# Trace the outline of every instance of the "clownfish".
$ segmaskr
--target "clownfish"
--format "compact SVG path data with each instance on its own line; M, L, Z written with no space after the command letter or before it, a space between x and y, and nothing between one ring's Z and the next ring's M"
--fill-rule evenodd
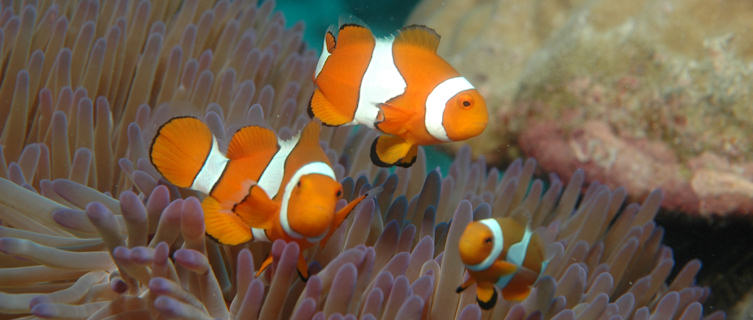
M303 255L303 250L318 243L324 243L339 226L352 210L366 195L360 196L335 213L336 203L342 195L342 188L319 142L320 125L313 121L307 124L303 130L289 140L278 139L272 130L256 126L246 126L235 132L224 155L220 150L217 140L203 122L193 117L176 117L169 120L158 129L150 148L150 159L153 165L166 180L179 187L197 190L207 195L202 202L207 233L222 244L235 245L251 241L273 241L277 239L297 242L302 250L296 267L304 280L308 278L308 266ZM270 254L257 271L257 276L272 263L273 258Z
M375 139L371 146L371 158L373 163L379 166L387 167L395 165L409 167L415 162L418 146L465 140L478 135L485 129L488 119L488 113L484 99L472 84L436 53L440 37L435 31L427 27L415 25L403 27L395 37L376 38L368 28L355 24L345 24L340 27L336 38L332 27L325 35L323 50L316 66L313 78L317 87L311 98L308 109L309 115L320 119L325 125L336 126L361 124L385 133Z
M477 302L482 309L491 309L497 301L497 294L495 287L500 289L505 300L512 301L521 301L529 295L531 286L536 280L548 262L544 258L544 248L538 235L511 218L489 218L470 223L466 228L459 241L459 251L461 259L470 277L457 288L456 292L460 293L475 282L477 286Z

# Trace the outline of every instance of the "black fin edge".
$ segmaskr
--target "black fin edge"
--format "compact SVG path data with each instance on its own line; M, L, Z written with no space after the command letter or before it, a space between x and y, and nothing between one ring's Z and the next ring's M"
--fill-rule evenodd
M494 292L490 300L486 302L484 302L478 299L478 297L476 298L477 302L482 309L487 310L491 309L495 306L497 299L497 293L495 289Z
M335 125L329 124L325 122L314 114L312 106L313 94L312 95L309 100L307 107L307 113L311 120L312 119L319 119L322 125L328 127L339 127L343 125Z
M370 157L374 165L376 165L380 167L392 167L393 165L394 164L389 164L382 161L379 158L376 151L376 145L378 140L381 136L377 137L377 139L376 137L372 143L370 153Z
M432 28L425 25L417 24L412 24L410 25L404 26L401 30L401 31L405 30L416 29L423 29L428 31L432 33L439 41L442 37Z
M307 107L307 113L310 119L314 119L315 117L312 107L313 93L312 94L309 100Z
M302 281L302 282L306 283L309 278L308 277L304 277L302 273L296 268L298 274Z
M408 162L401 161L404 159L404 158L394 164L397 166L398 166L406 168L410 168L416 161L417 157L412 157L412 159Z

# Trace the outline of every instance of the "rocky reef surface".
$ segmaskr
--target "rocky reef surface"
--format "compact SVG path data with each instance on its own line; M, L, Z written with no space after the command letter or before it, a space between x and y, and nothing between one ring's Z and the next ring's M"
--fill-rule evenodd
M667 209L705 216L753 212L753 113L749 80L753 74L753 44L742 35L753 27L753 1L666 0L662 1L570 0L542 1L443 1L425 0L418 5L407 23L429 24L443 36L439 51L481 89L493 111L491 125L482 137L471 141L474 151L500 162L523 155L536 157L544 169L554 171L566 178L577 167L584 168L589 178L613 186L624 185L633 199L641 199L655 188L662 188L667 196L663 205Z

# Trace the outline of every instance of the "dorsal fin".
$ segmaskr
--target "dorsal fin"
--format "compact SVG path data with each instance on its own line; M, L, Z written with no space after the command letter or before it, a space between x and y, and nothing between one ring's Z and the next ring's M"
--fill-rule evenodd
M440 36L431 28L421 25L410 25L401 29L394 41L395 44L409 44L425 48L435 53L439 45Z
M325 35L325 40L326 48L327 52L331 54L335 49L336 47L336 40L334 34L329 30L328 30Z
M273 150L277 148L277 139L275 133L271 130L266 128L255 126L248 126L240 129L234 134L228 146L227 158L232 159L236 159L246 157L253 153L261 151L270 148Z
M318 121L309 121L304 127L301 132L299 143L301 145L308 145L319 146L321 126Z
M350 44L364 42L374 42L374 37L372 33L369 29L364 26L357 24L342 24L339 29L337 41L341 46L346 44Z

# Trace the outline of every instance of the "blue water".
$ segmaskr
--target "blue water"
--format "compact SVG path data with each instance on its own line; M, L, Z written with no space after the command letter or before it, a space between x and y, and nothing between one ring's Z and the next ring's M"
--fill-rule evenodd
M322 37L330 25L337 25L340 18L351 21L351 16L367 24L376 35L381 36L389 34L403 26L406 19L416 4L418 0L390 0L370 1L348 0L327 0L323 1L305 0L279 0L276 9L284 13L288 27L302 20L306 23L304 40L317 51L321 50L322 44Z

